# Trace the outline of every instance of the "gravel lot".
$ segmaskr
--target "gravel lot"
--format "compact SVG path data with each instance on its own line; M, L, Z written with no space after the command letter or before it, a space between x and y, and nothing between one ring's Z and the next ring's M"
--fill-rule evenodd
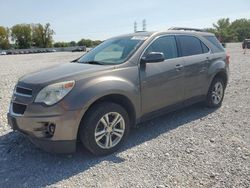
M46 153L36 148L21 134L11 131L6 122L6 115L13 87L19 77L27 73L46 67L66 62L80 56L81 53L59 53L26 55L0 56L0 135L0 187L111 187L240 187L250 187L250 58L250 49L247 54L243 55L239 44L229 44L227 50L231 57L231 67L230 82L227 88L223 105L220 109L215 110L206 108L200 105L196 105L149 121L132 130L128 140L120 151L112 155L104 157L94 157L80 146L77 152L71 155L54 155Z

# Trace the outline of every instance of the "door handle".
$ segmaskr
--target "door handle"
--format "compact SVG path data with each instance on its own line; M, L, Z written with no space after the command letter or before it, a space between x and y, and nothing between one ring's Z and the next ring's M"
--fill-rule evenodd
M176 70L177 71L181 71L179 70L183 69L183 65L179 64L177 64L175 68Z

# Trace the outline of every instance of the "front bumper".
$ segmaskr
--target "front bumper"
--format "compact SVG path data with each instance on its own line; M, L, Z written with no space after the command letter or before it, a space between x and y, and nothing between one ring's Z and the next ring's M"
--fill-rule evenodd
M79 111L66 111L63 115L47 116L17 116L9 111L8 116L8 124L13 128L11 129L16 130L28 136L33 143L40 148L46 151L54 153L67 153L74 152L76 148L76 143L78 127L80 122ZM47 128L48 123L52 123L55 125L55 129L53 135L48 135Z

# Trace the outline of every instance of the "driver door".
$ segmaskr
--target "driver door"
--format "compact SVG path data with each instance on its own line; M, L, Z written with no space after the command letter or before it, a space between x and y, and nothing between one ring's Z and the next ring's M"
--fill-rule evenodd
M142 63L140 66L141 95L142 103L142 109L143 115L180 102L184 99L184 88L183 84L184 74L184 63L183 58L178 57L177 43L176 42L175 36L171 35L163 36L158 38L152 43L147 47L142 57L146 57L147 54L151 52L160 52L164 54L165 60L161 62L153 63Z

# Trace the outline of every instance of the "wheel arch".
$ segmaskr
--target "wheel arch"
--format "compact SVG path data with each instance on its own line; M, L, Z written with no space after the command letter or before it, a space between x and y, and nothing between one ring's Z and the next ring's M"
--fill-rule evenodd
M88 107L84 113L81 119L77 132L77 136L79 139L79 133L80 127L82 123L82 122L90 110L92 108L98 104L102 103L103 102L108 102L115 103L123 107L127 112L129 116L130 122L130 126L133 127L135 126L136 122L136 110L133 104L129 99L127 96L120 94L108 94L106 95L101 97L92 102Z
M221 78L224 82L226 88L228 81L228 77L227 73L223 70L221 70L219 71L216 73L215 73L210 82L210 86L212 82L215 78Z
M218 70L215 74L214 74L210 77L207 87L205 94L207 95L208 92L210 87L211 87L211 85L214 79L219 77L222 78L225 84L225 88L226 88L228 81L228 77L227 72L223 69Z

